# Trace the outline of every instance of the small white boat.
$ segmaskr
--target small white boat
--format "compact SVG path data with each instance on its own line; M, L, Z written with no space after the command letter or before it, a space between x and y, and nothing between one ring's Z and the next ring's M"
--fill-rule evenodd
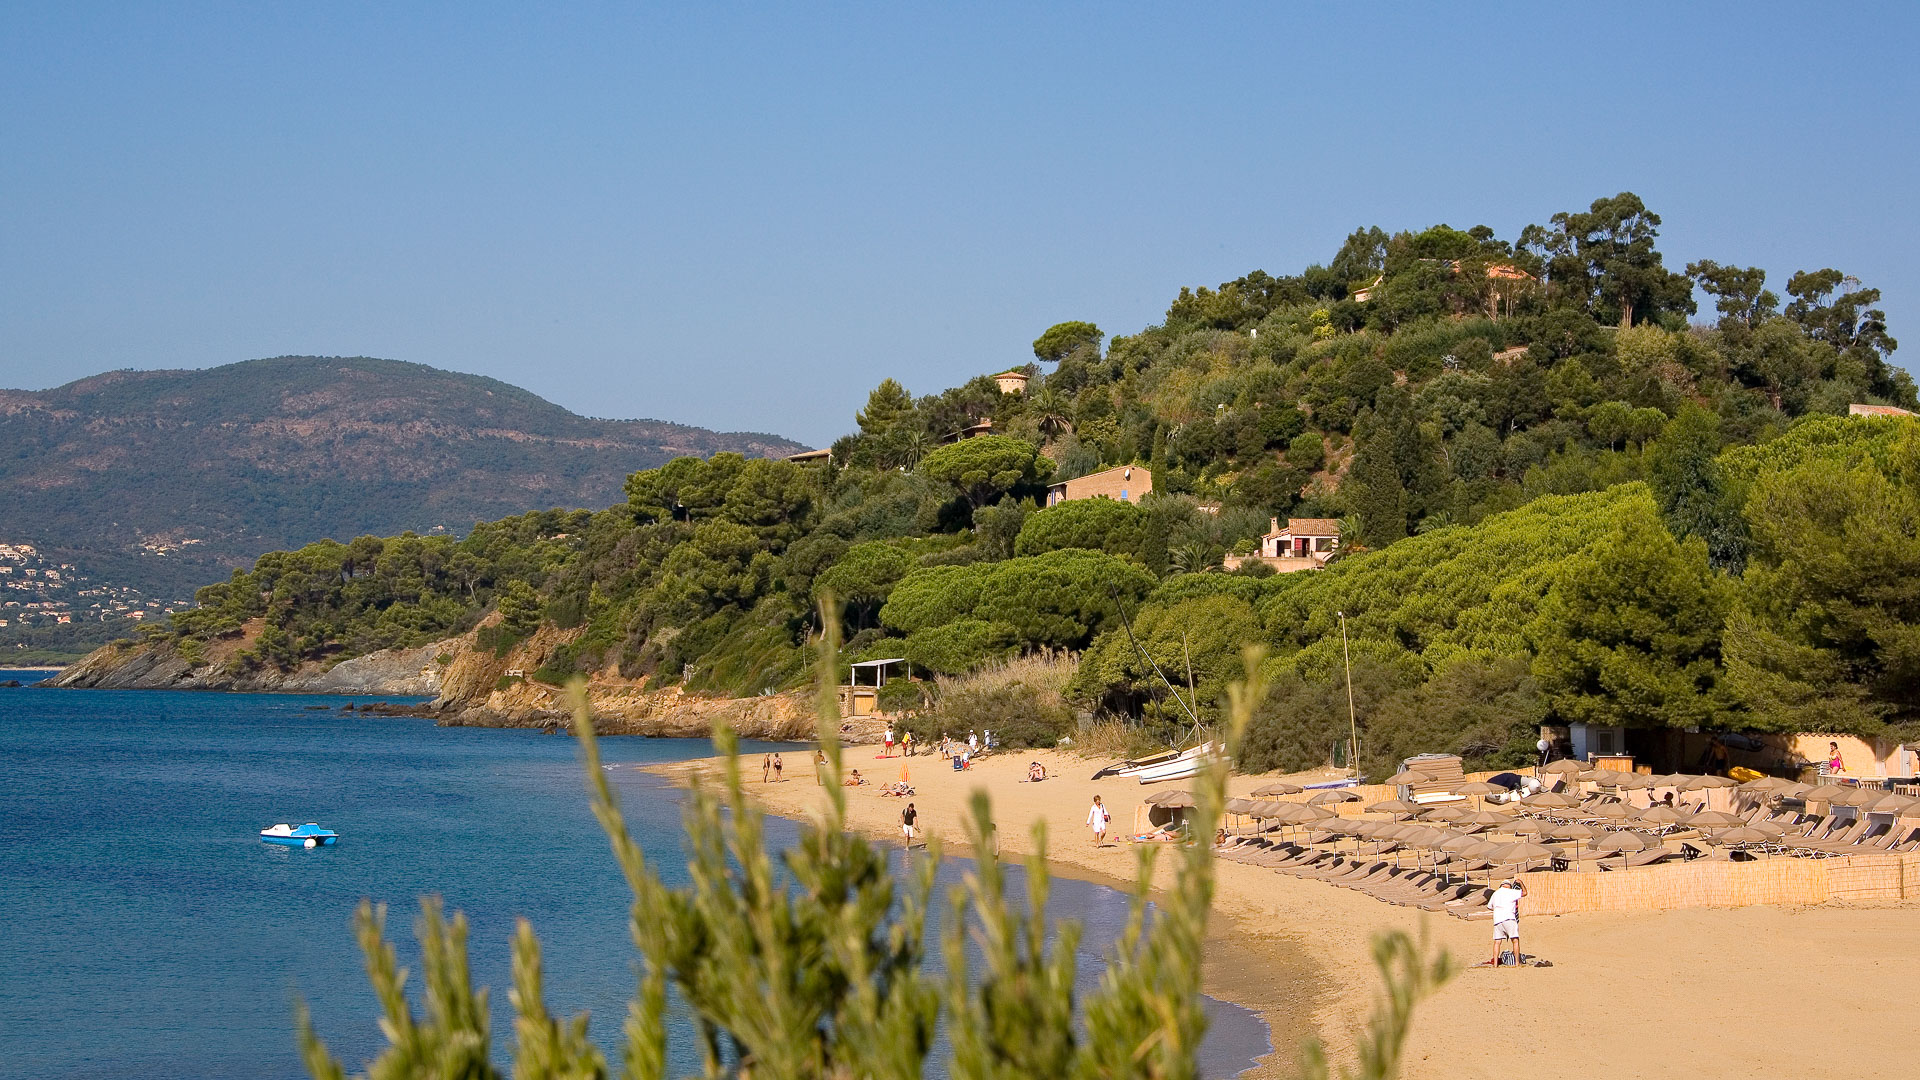
M1215 749L1210 741L1189 749L1169 760L1144 767L1133 774L1141 784L1147 784L1188 778L1198 773Z
M1173 760L1178 756L1179 752L1170 750L1165 752L1136 759L1125 760L1105 767L1094 773L1092 779L1100 779L1113 776L1133 776L1142 770L1151 766Z

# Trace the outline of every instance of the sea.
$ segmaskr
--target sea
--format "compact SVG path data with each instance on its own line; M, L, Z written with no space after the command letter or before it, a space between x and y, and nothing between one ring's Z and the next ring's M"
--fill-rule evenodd
M576 741L533 731L435 727L427 718L368 716L342 707L377 700L319 696L39 689L0 687L0 1078L259 1080L302 1077L291 1020L296 999L311 1006L319 1033L352 1072L379 1050L378 1012L351 929L352 912L364 897L389 905L388 933L417 972L412 930L420 896L436 895L468 916L474 982L491 987L495 1053L504 1063L511 1043L509 943L517 917L529 918L542 940L549 1010L561 1015L590 1011L592 1035L616 1062L621 1019L637 984L636 958L625 928L630 896L589 809ZM670 884L685 883L679 789L632 766L710 756L709 740L603 738L602 754L633 831ZM1079 969L1084 991L1098 982L1101 951L1125 924L1127 897L1099 884L1056 878L1050 906L1087 924ZM1207 1077L1234 1077L1269 1049L1267 1028L1250 1010L1208 999L1212 1025L1201 1060ZM313 821L340 832L339 845L304 851L262 843L257 832L273 823ZM698 1071L684 1014L674 1014L675 1073ZM806 746L746 742L745 755L784 751L803 778ZM769 818L768 844L790 845L798 833L793 823ZM959 884L968 861L944 858L940 888ZM892 851L897 874L925 853ZM1008 888L1023 896L1025 884L1016 866Z

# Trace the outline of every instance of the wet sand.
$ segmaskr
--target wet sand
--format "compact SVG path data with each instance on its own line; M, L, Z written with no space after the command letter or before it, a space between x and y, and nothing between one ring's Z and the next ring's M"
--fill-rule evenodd
M1663 913L1597 913L1525 919L1522 924L1524 949L1555 964L1547 969L1466 970L1419 1010L1403 1074L1411 1080L1453 1080L1511 1075L1514 1070L1620 1078L1737 1077L1775 1073L1797 1077L1920 1076L1920 1057L1904 1017L1920 988L1920 904L1686 910ZM1300 1039L1320 1036L1336 1062L1347 1060L1378 985L1368 949L1372 934L1393 928L1426 935L1469 965L1490 955L1491 925L1394 907L1359 892L1221 861L1206 992L1257 1011L1270 1026L1275 1049L1255 1075L1291 1077ZM1046 821L1054 871L1120 885L1134 878L1136 849L1122 841L1144 796L1178 784L1143 786L1130 779L1089 780L1098 764L1061 752L1019 752L985 759L965 774L928 755L907 760L921 824L955 854L967 854L959 821L973 789L991 795L1003 858L1029 853L1031 823ZM902 759L879 759L873 746L849 747L846 761L876 785L848 790L849 824L884 841L899 842L898 814L906 800L879 796L877 785L898 779ZM822 795L803 754L789 754L787 781L765 785L750 775L747 789L773 813L802 818L817 813ZM1108 843L1096 849L1084 824L1093 794L1101 795L1114 816ZM1030 760L1045 763L1052 778L1036 785L1022 782ZM672 776L718 765L710 760L655 768ZM1232 794L1246 794L1272 777L1234 777ZM1172 859L1163 857L1156 885L1170 882Z

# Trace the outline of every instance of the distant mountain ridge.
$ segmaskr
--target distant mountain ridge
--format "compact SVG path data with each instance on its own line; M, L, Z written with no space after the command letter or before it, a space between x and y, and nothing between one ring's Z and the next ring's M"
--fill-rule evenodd
M545 507L600 508L621 501L625 476L679 456L734 451L750 457L785 455L807 447L774 434L714 431L661 421L589 419L500 380L375 358L278 357L197 370L114 371L43 391L0 390L0 541L29 541L91 571L93 576L164 599L180 598L262 553L330 537L409 530L463 532L475 522Z

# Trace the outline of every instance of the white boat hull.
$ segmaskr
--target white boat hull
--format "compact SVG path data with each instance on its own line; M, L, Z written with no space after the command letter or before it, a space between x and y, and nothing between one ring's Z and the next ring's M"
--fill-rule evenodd
M1198 773L1208 761L1213 748L1210 742L1184 752L1178 757L1172 760L1143 768L1134 774L1140 784L1147 784L1188 778Z

